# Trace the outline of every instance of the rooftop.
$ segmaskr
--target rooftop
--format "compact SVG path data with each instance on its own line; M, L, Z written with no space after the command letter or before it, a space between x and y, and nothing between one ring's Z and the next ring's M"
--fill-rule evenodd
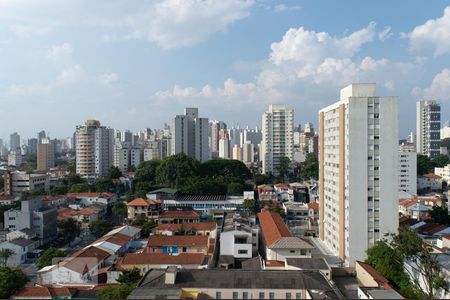
M204 270L179 270L176 274L175 284L171 288L195 288L242 289L269 289L284 290L301 289L322 291L326 293L327 298L339 298L327 279L318 271L283 271L241 270L231 269L227 270L215 269L208 269ZM152 269L145 275L138 288L131 293L129 299L133 299L135 295L142 294L143 290L149 290L168 287L165 283L165 270L158 270Z
M154 246L176 246L197 247L207 247L208 243L208 236L171 236L155 235L148 238L147 248L150 248Z
M118 266L131 265L200 265L204 262L205 255L200 253L181 253L178 255L174 255L155 253L150 254L144 253L126 253L123 258L119 261Z
M201 216L200 215L197 211L191 210L177 210L169 211L171 210L167 211L163 211L159 216L159 218L198 218Z
M324 258L286 258L287 265L296 267L303 270L319 270L330 269L330 267L327 263Z
M152 200L140 198L137 198L131 201L132 202L127 203L127 206L150 206L154 205L161 204L161 201L159 200Z
M177 195L176 198L177 201L223 201L227 200L227 196L225 195Z
M212 222L186 222L182 224L158 224L157 226L157 230L160 231L172 231L170 232L178 231L183 225L183 228L187 230L200 231L206 231L211 230L209 231L216 229L217 225L216 223Z

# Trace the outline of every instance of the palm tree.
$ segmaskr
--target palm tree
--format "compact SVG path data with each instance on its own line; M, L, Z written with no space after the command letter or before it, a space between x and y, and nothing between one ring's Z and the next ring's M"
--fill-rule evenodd
M0 263L4 266L8 265L7 264L8 259L16 253L13 250L9 249L2 248L1 250L0 248Z

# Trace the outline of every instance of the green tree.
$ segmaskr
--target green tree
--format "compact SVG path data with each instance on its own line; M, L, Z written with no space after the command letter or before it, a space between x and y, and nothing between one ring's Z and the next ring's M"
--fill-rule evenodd
M121 201L118 201L113 205L112 210L113 214L117 216L118 218L123 219L127 216L127 207L125 203Z
M0 262L2 266L6 266L9 258L15 254L15 252L11 249L6 248L2 248L1 250L0 248Z
M96 181L95 186L96 191L99 192L109 192L114 191L114 186L111 179L104 177L106 178L102 178Z
M94 236L98 238L103 236L114 228L114 224L105 220L99 220L92 222L89 226L89 228L91 232Z
M417 154L417 172L419 175L423 175L433 171L433 164L431 160L428 156L420 154Z
M122 173L118 167L113 166L109 169L108 173L107 178L112 179L117 179L121 177L122 177Z
M227 193L230 194L242 194L244 190L244 185L241 183L237 182L233 182L229 184L228 183L227 189Z
M69 190L67 185L61 184L58 185L54 187L50 190L50 195L54 196L59 195L63 195L67 194Z
M161 162L160 160L148 160L150 161L145 161L139 164L138 168L136 170L135 174L135 178L136 182L143 182L154 183L156 178L157 172L157 168L160 166Z
M199 163L194 159L190 157L183 153L179 153L168 157L164 159L158 167L156 171L157 175L157 181L162 184L172 188L179 188L183 186L187 179L197 175L198 173L198 167Z
M317 180L319 176L319 163L317 158L315 154L313 153L308 153L305 158L305 161L300 164L300 175L302 179L307 180L311 179L315 179Z
M58 229L65 242L69 243L69 246L75 239L75 238L79 236L81 231L80 226L78 222L71 218L67 219L65 219L59 222L58 223Z
M244 199L243 205L245 209L249 210L256 211L256 210L258 207L258 202L256 200L246 199L245 201Z
M120 284L137 284L142 277L141 274L140 270L138 268L134 268L132 269L124 270L123 269L122 274L120 274L117 280Z
M102 289L98 291L96 295L98 299L126 299L129 295L135 288L136 287L135 285L119 284L119 285Z
M180 188L179 186L178 192L181 194L193 195L198 194L213 194L217 195L226 193L226 186L223 182L219 182L211 178L206 178L196 176L184 179L184 183Z
M0 267L0 299L7 299L16 292L22 289L28 281L27 277L22 270L17 268L5 267Z
M448 155L438 154L440 155L436 155L432 160L432 163L434 167L441 167L441 168L450 164L450 158Z
M138 215L131 223L131 225L136 226L143 226L146 221L146 218L144 216L140 215Z
M148 237L152 232L156 225L153 219L149 219L151 220L144 222L141 229L141 236L144 237Z
M66 253L62 250L53 247L49 247L39 258L36 264L39 269L41 269L45 267L53 264L53 259L56 258L61 258L66 256Z
M252 174L250 171L242 161L236 160L216 159L212 159L200 164L199 169L199 175L203 177L209 177L214 178L220 176L240 178L242 180L252 179Z
M280 179L281 177L285 181L289 173L291 165L291 162L289 158L284 156L279 158L277 169Z
M87 183L77 183L72 185L69 190L70 193L78 193L89 192L91 188L89 184Z
M447 205L444 204L443 206L433 206L432 210L430 211L430 215L433 221L436 223L443 225L450 225L450 216L448 212L448 208Z
M401 255L394 249L388 244L384 241L378 241L372 247L367 250L367 257L366 262L372 266L382 275L386 278L391 281L396 282L400 279L403 273L403 264Z

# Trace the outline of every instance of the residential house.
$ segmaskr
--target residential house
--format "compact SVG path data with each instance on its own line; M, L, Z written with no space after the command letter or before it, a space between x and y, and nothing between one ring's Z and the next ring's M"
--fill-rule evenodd
M427 191L434 191L441 190L442 188L442 177L432 173L430 173L422 176L418 176L417 179L417 188L418 190Z
M293 236L282 219L279 214L265 211L258 214L261 230L261 236L262 236L260 249L264 257L267 261L279 261L283 262L288 258L311 257L311 252L314 247L307 240Z
M404 299L393 287L389 281L375 270L373 267L366 263L360 261L356 261L355 265L355 269L359 285L358 290L358 299Z
M37 276L37 283L41 285L59 285L63 286L68 285L96 285L95 277L94 275L98 273L98 270L104 266L106 261L111 255L109 252L90 245L73 254L72 256L65 259L58 263L58 264L45 267L38 271Z
M112 207L117 200L117 196L116 194L108 193L92 192L94 193L70 193L65 196L69 199L77 200L77 201L84 206L90 206L94 204L99 204L97 203L103 204L109 207Z
M213 254L209 252L210 238L206 236L174 236L154 235L149 237L147 245L145 252L150 254L155 253L173 254L182 253L203 253L204 255Z
M177 235L181 229L182 229L189 234L192 235L208 236L211 238L217 238L217 224L214 222L192 222L194 223L171 224L158 224L155 229L155 235L167 235L171 236L173 235Z
M199 222L200 220L200 213L194 210L190 210L186 209L187 210L170 210L161 212L158 218L158 223L161 224L179 224L186 223Z
M430 212L432 209L431 207L423 205L424 204L418 203L414 203L416 204L410 205L407 209L407 215L414 219L420 220L424 219L428 219L430 216Z
M0 196L0 206L8 205L12 205L15 202L20 200L20 197L16 196Z
M18 266L22 264L26 261L28 253L30 253L39 245L39 241L35 240L28 239L22 238L17 238L17 239L6 241L0 243L0 249L9 249L13 251L12 256L8 258L7 262L6 262L8 266Z
M73 296L75 296L75 290L72 290L66 287L58 287L36 286L32 286L30 287L26 287L12 295L9 299L73 299Z
M257 187L258 197L259 201L264 201L262 202L268 201L277 200L277 194L274 189L273 186L263 184L265 185L260 185Z
M222 230L220 234L220 257L229 256L235 259L244 259L251 258L257 255L259 243L259 229L256 224L254 216L246 216L236 213L232 214L226 214L223 223Z
M157 221L159 214L161 210L161 200L154 200L139 198L137 198L128 203L127 204L127 216L129 220L135 220L138 216L147 219L152 219Z
M170 266L175 266L179 269L203 269L208 267L208 257L201 253L180 253L176 255L157 253L152 254L142 253L126 253L118 262L116 265L116 269L123 270L137 268L144 274L151 269L165 269Z

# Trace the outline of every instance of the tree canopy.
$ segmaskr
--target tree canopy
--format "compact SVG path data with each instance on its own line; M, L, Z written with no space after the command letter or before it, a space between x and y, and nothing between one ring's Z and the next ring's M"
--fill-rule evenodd
M22 270L16 268L8 267L2 266L4 267L0 267L0 299L7 299L16 292L22 289L28 281L27 277Z
M190 157L183 153L180 153L170 156L163 160L157 168L157 180L159 183L172 188L179 188L183 186L188 179L198 174L198 170L199 164L196 160Z
M75 240L75 238L79 236L81 231L80 226L78 222L71 218L67 219L64 219L58 223L58 228L61 235L64 238L65 242L69 243L69 244Z
M53 264L53 259L56 258L61 258L66 256L66 253L62 250L52 247L50 247L41 255L37 261L36 266L40 269Z
M308 153L306 156L305 161L300 164L300 170L299 174L302 179L307 180L311 179L315 179L317 180L319 176L319 163L317 158L315 154L313 153Z
M89 226L89 228L91 232L94 236L98 238L101 237L110 231L114 228L114 224L109 222L105 220L99 220L92 222Z

